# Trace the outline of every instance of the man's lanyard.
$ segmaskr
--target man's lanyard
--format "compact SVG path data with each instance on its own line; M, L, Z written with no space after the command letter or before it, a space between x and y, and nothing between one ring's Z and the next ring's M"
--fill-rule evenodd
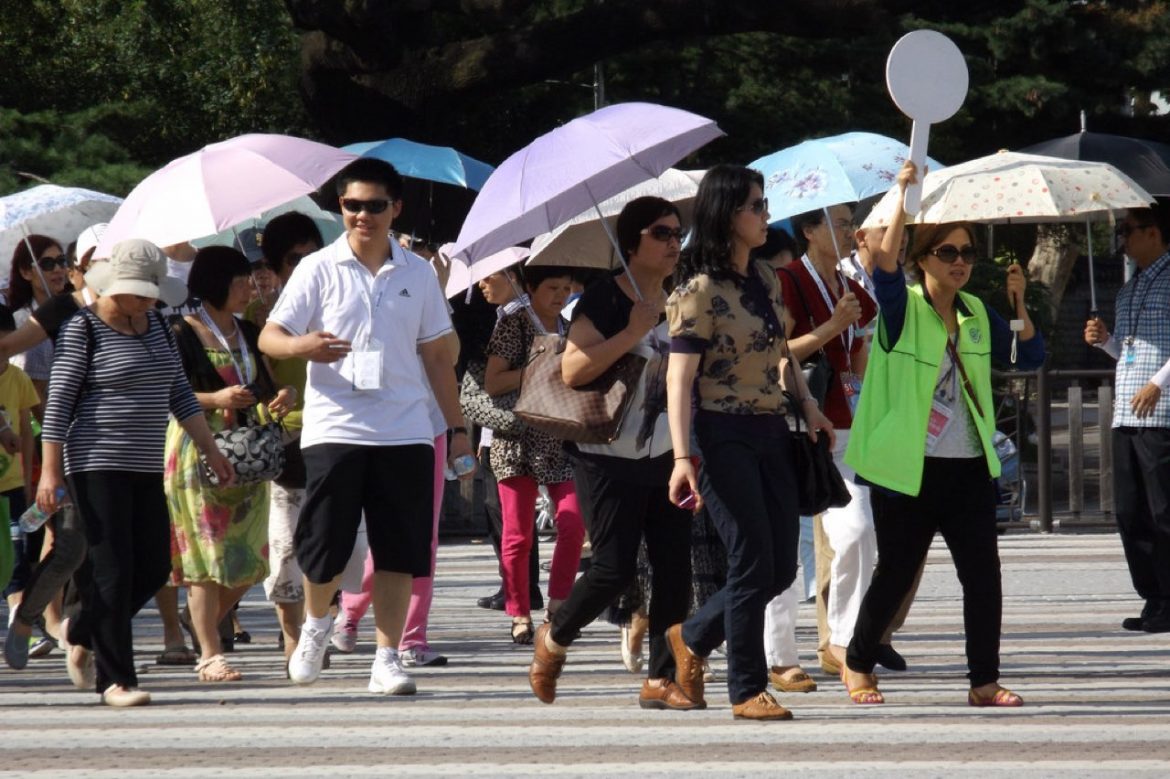
M1145 307L1148 296L1157 279L1170 265L1170 261L1166 261L1149 280L1144 289L1139 305L1135 312L1132 299L1136 294L1138 285L1141 281L1143 274L1139 275L1134 287L1131 297L1129 330L1124 340L1124 344L1128 347L1134 347L1138 322L1141 314ZM1165 260L1165 254L1161 259Z
M801 256L801 261L813 279L829 311L831 317L837 302L832 298L819 273L815 268L807 254ZM851 323L843 333L837 334L844 348L849 371L852 372L851 359L851 351L855 336L855 326ZM849 289L847 281L837 268L836 272L842 289L842 296L848 293Z
M204 307L200 306L199 315L202 321L227 353L242 384L247 385L251 384L254 378L246 340L243 336L242 329L237 321L236 329L243 366L236 360L234 352L226 337L207 313Z

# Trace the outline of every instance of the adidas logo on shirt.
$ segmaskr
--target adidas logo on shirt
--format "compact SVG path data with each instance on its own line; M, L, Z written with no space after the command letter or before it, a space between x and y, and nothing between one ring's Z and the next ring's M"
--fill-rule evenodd
M399 293L399 296L406 297L412 297L407 289L403 288Z

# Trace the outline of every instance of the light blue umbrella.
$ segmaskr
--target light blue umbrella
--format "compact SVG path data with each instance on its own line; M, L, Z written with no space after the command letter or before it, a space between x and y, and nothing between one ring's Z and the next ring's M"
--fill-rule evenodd
M757 159L748 166L762 172L765 179L764 196L769 200L769 210L773 224L802 213L845 203L850 203L887 192L894 184L897 174L910 152L906 144L881 135L865 132L851 132L825 138L810 140ZM940 170L943 166L928 157L930 171Z
M365 157L372 157L391 163L404 176L457 186L477 191L481 188L495 168L485 163L463 154L452 148L428 145L400 138L392 138L388 140L356 143L345 146L343 150Z

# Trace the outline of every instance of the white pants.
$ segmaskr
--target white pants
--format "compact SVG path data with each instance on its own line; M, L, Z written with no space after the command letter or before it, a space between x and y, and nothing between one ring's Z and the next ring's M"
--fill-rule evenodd
M803 588L801 577L797 576L793 583L782 593L770 601L765 611L764 641L767 660L770 667L787 667L799 665L795 632L798 606Z
M845 465L843 458L850 430L838 430L833 455L835 464L841 472L852 498L847 506L840 508L830 508L822 516L822 525L835 555L831 567L827 617L832 645L847 646L851 640L862 600L870 584L877 559L876 539L868 487L860 486L853 481L855 473Z
M289 489L272 482L270 493L270 506L268 527L269 547L269 574L263 584L268 601L281 603L294 603L304 600L303 575L295 556L294 535L304 498L304 489Z

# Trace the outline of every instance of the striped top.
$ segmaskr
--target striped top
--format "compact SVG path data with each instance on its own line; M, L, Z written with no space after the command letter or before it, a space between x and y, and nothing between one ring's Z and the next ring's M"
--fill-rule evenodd
M164 445L169 412L182 421L202 413L162 318L152 311L146 335L134 336L116 332L87 309L66 323L59 335L44 418L43 440L64 444L65 471L69 474L83 471L110 470L158 473L164 472Z

